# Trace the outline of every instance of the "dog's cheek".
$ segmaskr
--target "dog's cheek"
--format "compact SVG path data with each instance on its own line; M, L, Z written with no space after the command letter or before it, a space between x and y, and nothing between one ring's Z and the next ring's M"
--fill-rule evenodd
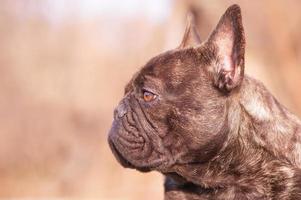
M217 135L224 121L224 108L221 104L217 106L217 105L212 106L213 104L206 106L199 106L201 104L195 103L191 103L189 107L182 106L176 107L172 111L168 116L167 124L169 125L170 132L177 135L182 138L189 147L194 150L202 148L202 146L206 144L214 137ZM193 106L197 104L198 106Z
M171 132L170 132L163 138L163 142L166 149L167 148L171 154L173 158L175 158L179 161L184 160L182 159L183 155L187 155L189 150L185 142L182 137L181 137L177 134L175 134Z
M159 133L161 137L164 137L167 133L169 124L168 124L166 119L169 112L169 107L171 106L164 103L145 109L145 113L146 113L149 119L155 127L158 132L158 135Z

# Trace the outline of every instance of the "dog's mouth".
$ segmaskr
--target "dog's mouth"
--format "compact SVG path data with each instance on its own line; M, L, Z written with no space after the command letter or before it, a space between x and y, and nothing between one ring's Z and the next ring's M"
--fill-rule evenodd
M159 170L169 164L168 159L165 155L165 150L161 144L160 139L157 135L150 130L144 127L142 122L147 123L149 122L146 120L140 120L132 116L136 116L139 114L132 112L133 113L128 112L127 114L114 120L110 131L108 141L112 151L115 156L117 160L123 167L128 168L133 168L138 170L142 172L147 172L153 170ZM129 122L130 114L135 122ZM140 119L144 119L145 116L140 116Z
M113 142L109 140L109 144L113 153L121 165L126 168L135 168L134 165L133 165L127 160L125 158L118 150Z
M148 172L152 170L148 167L139 167L134 165L126 159L118 149L113 142L109 140L109 144L113 153L118 161L123 167L127 168L136 169L142 172Z

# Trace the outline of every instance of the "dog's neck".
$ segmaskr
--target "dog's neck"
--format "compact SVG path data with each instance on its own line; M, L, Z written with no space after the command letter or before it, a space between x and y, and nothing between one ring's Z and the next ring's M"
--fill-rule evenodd
M238 93L229 97L228 114L229 137L225 144L223 149L209 162L205 164L200 164L196 163L178 166L176 172L188 181L206 188L221 188L229 186L237 186L237 178L244 177L245 184L251 183L255 175L265 176L267 182L281 173L288 178L293 176L294 170L301 167L301 124L297 117L292 114L275 99L261 83L249 77L245 77L244 81Z
M247 134L250 142L263 149L276 158L282 160L290 160L290 164L296 167L301 167L301 123L299 119L278 102L270 92L266 89L262 83L250 77L246 77L242 86L241 91L239 94L239 100L241 107L241 116L244 116L242 123L246 123L251 124L250 131L246 130L240 132L240 134Z

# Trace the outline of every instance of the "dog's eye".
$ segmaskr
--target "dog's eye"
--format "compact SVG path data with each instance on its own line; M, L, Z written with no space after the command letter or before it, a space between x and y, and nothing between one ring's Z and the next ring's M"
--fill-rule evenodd
M154 94L148 91L144 91L143 94L143 98L145 102L149 102L157 98L157 95Z

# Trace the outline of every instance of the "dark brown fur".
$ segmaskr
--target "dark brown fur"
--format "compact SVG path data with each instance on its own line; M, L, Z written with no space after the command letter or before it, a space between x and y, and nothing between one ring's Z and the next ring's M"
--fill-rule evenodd
M165 200L188 200L217 199L242 200L247 199L280 200L288 200L301 199L301 122L275 99L265 87L258 81L244 74L244 58L245 42L240 9L236 4L228 9L207 41L200 43L193 21L189 22L182 42L179 48L164 53L153 58L134 76L125 89L125 96L115 111L114 120L108 139L111 149L120 163L125 167L134 168L144 172L155 170L165 174ZM157 96L153 101L147 102L142 98L145 91L153 93Z

